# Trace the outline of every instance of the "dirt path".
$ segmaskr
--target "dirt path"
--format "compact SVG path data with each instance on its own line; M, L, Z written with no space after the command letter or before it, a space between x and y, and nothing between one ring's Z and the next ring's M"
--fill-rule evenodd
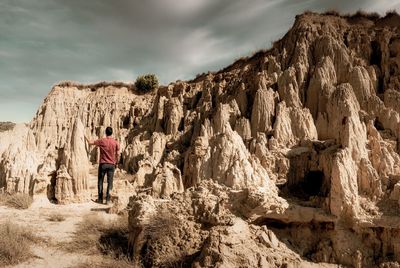
M32 251L36 257L28 261L11 267L55 267L59 268L70 267L74 267L97 257L65 252L55 246L63 242L67 242L71 239L73 234L76 229L78 223L86 216L92 214L96 214L102 217L106 220L112 220L117 215L107 214L106 211L109 206L89 202L80 204L58 205L50 203L48 199L44 196L36 196L32 205L29 209L25 210L12 209L4 206L0 206L0 224L8 221L30 229L37 235L45 240L42 244L33 246ZM55 214L64 216L65 220L60 222L56 222L48 220Z

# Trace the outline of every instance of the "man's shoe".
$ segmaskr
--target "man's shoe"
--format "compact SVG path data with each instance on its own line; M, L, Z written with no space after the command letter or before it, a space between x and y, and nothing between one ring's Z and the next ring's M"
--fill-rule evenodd
M103 204L103 199L98 199L97 198L96 203Z
M113 203L109 200L107 200L106 203L106 205L111 205Z

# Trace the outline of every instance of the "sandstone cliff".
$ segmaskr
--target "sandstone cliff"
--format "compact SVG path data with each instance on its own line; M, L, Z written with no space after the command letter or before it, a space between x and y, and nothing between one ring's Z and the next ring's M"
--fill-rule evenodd
M383 17L362 15L348 16L307 13L297 17L292 29L268 51L262 51L249 58L242 59L218 72L202 75L191 81L178 81L149 94L139 94L131 84L105 82L89 85L66 82L55 85L28 127L22 126L0 134L14 139L1 143L0 184L7 191L44 192L61 203L81 200L87 189L87 174L91 164L96 164L97 151L85 145L81 137L84 132L94 138L101 137L106 126L112 126L121 145L120 179L128 178L132 191L130 219L132 255L141 263L157 266L183 259L196 267L232 267L236 265L247 267L263 267L295 264L309 266L303 259L319 263L326 262L358 267L372 267L386 262L400 261L400 158L399 154L400 122L400 16L392 12ZM182 224L172 229L160 244L146 231L161 227L154 222L166 220L153 216L172 214L177 216L168 219L172 227L177 220ZM147 190L147 195L135 194Z

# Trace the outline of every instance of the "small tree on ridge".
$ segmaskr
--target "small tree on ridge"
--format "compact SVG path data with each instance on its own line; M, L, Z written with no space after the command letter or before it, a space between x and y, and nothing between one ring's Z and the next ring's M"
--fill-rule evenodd
M142 75L137 77L135 84L136 89L142 92L149 92L157 88L159 85L158 79L155 74L145 74L147 75Z

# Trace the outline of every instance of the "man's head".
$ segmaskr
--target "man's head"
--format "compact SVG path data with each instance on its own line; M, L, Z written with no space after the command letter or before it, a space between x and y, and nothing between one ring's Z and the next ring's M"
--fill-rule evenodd
M107 127L105 131L106 135L107 136L111 136L113 132L113 129L111 127Z

